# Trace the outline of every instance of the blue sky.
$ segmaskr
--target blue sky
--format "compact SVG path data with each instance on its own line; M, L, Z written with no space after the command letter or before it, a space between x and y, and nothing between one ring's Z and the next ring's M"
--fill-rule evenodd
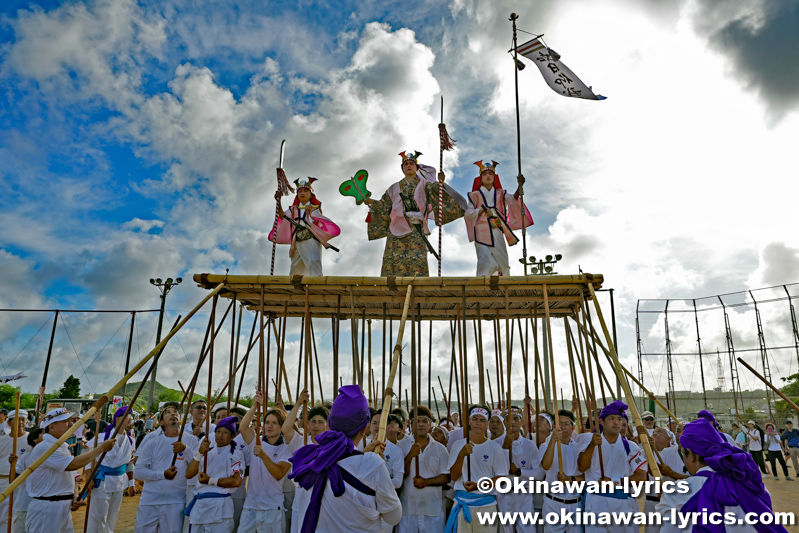
M495 159L505 182L515 173L515 115L508 15L516 10L521 29L542 34L574 72L609 100L594 103L563 98L549 90L533 67L520 72L523 172L527 178L526 199L537 223L527 239L530 254L563 253L561 272L601 272L616 291L622 357L631 363L635 348L634 309L638 298L697 297L796 281L799 243L793 230L799 69L796 2L762 1L745 5L709 0L643 3L630 0L518 3L503 1L336 2L98 1L3 2L0 6L0 260L3 270L2 308L148 309L159 305L149 277L183 276L187 281L169 296L170 317L186 311L203 295L189 280L196 272L268 273L271 245L265 240L274 214L274 173L280 141L287 138L286 169L290 179L316 175L327 214L344 228L340 256L325 256L326 274L343 275L368 265L366 274L378 275L383 243L367 242L362 214L335 192L339 183L362 167L370 171L370 189L378 195L398 176L396 153L406 149L423 151L425 161L436 165L439 97L445 97L445 121L459 149L446 155L444 168L452 185L465 193L474 175L473 160ZM86 377L97 389L110 384L126 341L121 317L84 316L73 324L76 349L90 359L113 337ZM0 360L10 362L42 324L40 315L0 316ZM462 226L453 224L445 232L445 275L470 275L476 262ZM187 330L163 374L167 380L184 373L203 334L199 324ZM43 354L34 341L25 350L31 375L41 375ZM76 363L75 354L51 379L60 384ZM277 272L288 271L288 254L279 249ZM153 323L142 321L142 338L152 338ZM512 248L512 263L522 253Z

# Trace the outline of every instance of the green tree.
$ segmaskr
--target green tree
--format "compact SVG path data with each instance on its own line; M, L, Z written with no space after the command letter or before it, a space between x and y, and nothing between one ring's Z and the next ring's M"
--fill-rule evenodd
M70 375L65 381L63 386L58 392L59 398L70 399L75 399L80 398L80 380L72 375Z
M796 373L785 378L781 378L782 381L786 383L780 390L795 403L799 402L799 373ZM784 422L785 419L791 418L797 415L796 411L786 402L783 400L775 401L775 414L778 422Z

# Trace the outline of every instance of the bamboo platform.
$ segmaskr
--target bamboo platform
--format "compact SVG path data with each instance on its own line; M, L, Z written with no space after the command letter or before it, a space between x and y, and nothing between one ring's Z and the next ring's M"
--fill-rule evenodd
M305 315L306 288L307 288L311 317L329 317L338 315L339 319L348 319L352 317L372 319L400 319L408 283L413 283L413 303L417 310L417 316L423 320L451 320L457 318L459 307L465 307L465 318L469 320L480 318L490 320L497 318L530 318L534 313L542 318L544 314L544 290L546 289L550 315L554 317L574 316L582 296L590 299L589 282L596 291L601 288L604 277L600 274L488 277L370 277L330 276L323 277L196 274L192 277L200 287L211 290L219 283L225 282L225 286L219 293L220 297L231 298L235 295L238 301L254 311L261 310L261 289L264 291L263 313L279 316L299 317Z

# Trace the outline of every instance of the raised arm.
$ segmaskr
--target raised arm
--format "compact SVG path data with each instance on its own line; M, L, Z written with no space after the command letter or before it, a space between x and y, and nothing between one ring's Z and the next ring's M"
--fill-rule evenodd
M293 440L295 433L294 426L296 422L299 410L303 402L307 402L310 396L309 395L307 389L303 389L294 405L292 409L288 414L282 426L282 431L285 442L289 443Z
M252 405L243 418L240 424L240 435L248 446L250 444L255 436L255 433L251 426L252 421L258 408L262 402L262 394L258 390L254 397L253 405Z

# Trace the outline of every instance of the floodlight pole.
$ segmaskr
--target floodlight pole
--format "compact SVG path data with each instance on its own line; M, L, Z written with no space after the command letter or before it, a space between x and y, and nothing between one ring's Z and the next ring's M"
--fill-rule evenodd
M156 279L150 279L150 283L154 286L158 288L161 293L160 297L161 301L157 331L156 336L156 346L161 342L161 335L164 315L165 313L165 303L166 297L172 288L182 282L182 278L176 278L173 282L173 278L168 278L163 282L160 277ZM151 407L154 403L154 388L156 383L157 365L157 360L153 365L152 375L149 393L149 399L147 408L148 412Z

